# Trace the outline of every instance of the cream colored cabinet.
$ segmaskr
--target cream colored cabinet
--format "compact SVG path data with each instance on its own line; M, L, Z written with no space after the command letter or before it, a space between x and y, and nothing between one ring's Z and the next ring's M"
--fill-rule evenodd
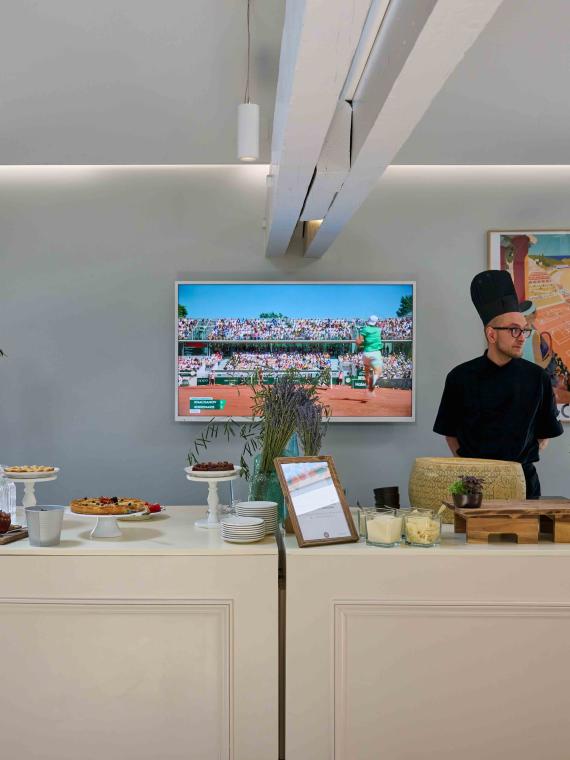
M277 548L273 538L245 546L222 543L216 531L199 530L192 525L203 509L172 506L163 517L142 523L122 524L123 539L90 541L88 520L66 515L60 547L33 549L26 540L0 547L0 650L2 654L2 687L0 691L1 755L8 760L98 760L105 757L115 760L227 760L266 760L278 758Z
M463 538L446 535L440 547L380 549L360 543L299 550L294 537L285 537L287 578L286 631L286 753L288 760L424 760L431 757L441 760L568 759L569 754L567 734L570 622L570 547L555 544L466 546Z

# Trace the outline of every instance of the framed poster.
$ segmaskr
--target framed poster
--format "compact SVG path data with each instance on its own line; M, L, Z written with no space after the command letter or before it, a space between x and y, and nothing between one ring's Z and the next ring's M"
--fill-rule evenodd
M551 380L561 421L570 423L570 230L498 230L488 232L488 265L490 269L503 269L511 274L519 300L532 302L524 313L533 332L525 344L523 358L538 364L546 370Z
M290 518L298 543L300 547L359 541L359 537L344 495L332 457L328 456L309 457L277 458L274 462L287 504Z

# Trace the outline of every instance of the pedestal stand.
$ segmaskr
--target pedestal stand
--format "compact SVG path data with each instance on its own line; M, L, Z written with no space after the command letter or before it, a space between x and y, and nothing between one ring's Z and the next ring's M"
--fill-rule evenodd
M57 474L48 477L32 478L23 478L11 477L6 472L4 476L15 483L24 483L24 495L22 501L22 505L24 508L37 506L37 502L35 492L35 484L38 483L55 481L58 477Z
M188 481L207 483L209 487L208 496L208 516L195 522L196 526L202 528L217 528L220 526L218 510L219 508L219 500L217 488L217 483L233 481L239 477L239 472L235 472L234 474L221 477L217 476L213 477L195 476L187 473L186 477Z

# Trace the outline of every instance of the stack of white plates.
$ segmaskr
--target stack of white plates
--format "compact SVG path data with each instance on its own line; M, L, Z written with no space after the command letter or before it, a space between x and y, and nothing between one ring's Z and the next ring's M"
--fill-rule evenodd
M240 502L235 506L236 514L245 517L254 517L261 518L265 521L267 535L273 535L277 528L278 520L277 503L269 501L251 501L247 502Z
M224 541L235 543L248 543L258 541L264 538L266 531L264 521L260 518L254 517L228 516L221 519L221 536Z

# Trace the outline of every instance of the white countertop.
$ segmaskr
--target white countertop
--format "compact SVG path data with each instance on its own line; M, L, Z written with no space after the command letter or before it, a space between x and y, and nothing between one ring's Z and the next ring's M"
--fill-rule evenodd
M207 508L200 506L166 506L166 511L145 521L132 522L118 521L123 537L110 539L91 539L89 535L98 518L65 514L60 545L53 547L31 547L27 538L0 546L0 556L45 555L170 555L174 556L205 555L237 556L242 555L277 555L277 547L275 539L269 536L258 542L247 544L234 544L223 541L220 537L219 529L204 529L195 527L195 521L205 516ZM19 523L23 522L23 515L18 508L17 517Z
M283 538L286 553L292 555L317 556L317 555L376 556L397 558L418 555L429 557L454 556L475 556L479 555L490 556L504 555L531 556L570 556L570 544L556 544L551 541L542 541L537 544L520 544L504 541L485 544L467 544L465 534L455 534L452 525L443 525L441 544L434 547L421 547L409 546L403 543L395 547L380 547L368 546L362 537L358 543L337 544L300 548L294 535L285 534Z

